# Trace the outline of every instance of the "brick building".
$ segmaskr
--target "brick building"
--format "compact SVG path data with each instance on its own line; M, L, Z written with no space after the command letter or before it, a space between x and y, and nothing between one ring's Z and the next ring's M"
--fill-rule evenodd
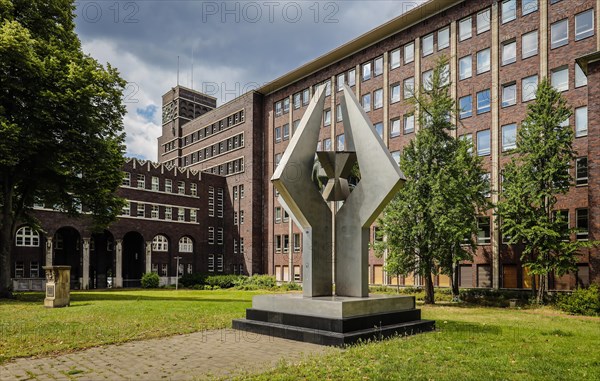
M482 157L491 183L490 200L495 203L500 196L502 169L515 145L516 134L541 78L549 77L575 110L568 124L574 129L577 159L573 164L574 185L567 196L560 198L558 208L568 214L570 226L581 229L571 239L600 239L600 125L600 107L598 103L600 80L600 0L432 0L396 18L259 88L218 107L215 99L190 89L177 86L164 95L162 135L158 141L158 162L190 171L203 171L201 182L224 188L223 246L223 271L272 274L284 281L302 279L301 232L280 205L270 179L317 86L327 84L327 97L319 145L320 150L344 150L344 134L339 107L341 83L348 84L361 101L375 128L396 159L419 129L418 118L407 100L413 91L426 84L437 59L444 54L449 60L450 91L462 110L455 118L457 138L472 139L475 153ZM461 263L459 284L463 287L528 288L531 279L520 264L520 248L507 245L502 240L499 222L491 211L480 217L477 254L472 262ZM579 284L600 283L600 251L594 249L581 252L576 272L562 277L550 277L548 289L567 289ZM369 275L372 284L419 285L418 277L389 278L383 269L384 261L371 253ZM199 254L192 271L210 271L207 255L218 252L209 246L194 252ZM199 205L198 243L209 226L221 226L204 215ZM435 278L436 286L449 286L449 278L441 275ZM124 228L114 238L125 239ZM169 240L178 239L177 234L168 232ZM158 233L142 233L146 240Z

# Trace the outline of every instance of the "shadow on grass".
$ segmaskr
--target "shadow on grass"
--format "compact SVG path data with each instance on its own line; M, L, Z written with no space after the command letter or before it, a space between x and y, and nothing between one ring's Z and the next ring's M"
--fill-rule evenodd
M110 291L95 291L91 292L79 291L75 291L71 293L71 302L78 302L103 301L167 301L176 302L231 303L251 303L250 299L238 299L212 298L209 294L196 297L179 296L173 292L173 296L167 295L145 295L128 293L128 290L113 290ZM16 293L17 299L12 303L43 303L46 294L39 292ZM90 303L78 304L77 306L89 305ZM145 292L138 290L129 290L137 292Z
M445 320L443 321L436 321L436 331L448 332L467 335L484 334L501 335L503 331L502 332L502 328L494 325L480 324L459 321Z

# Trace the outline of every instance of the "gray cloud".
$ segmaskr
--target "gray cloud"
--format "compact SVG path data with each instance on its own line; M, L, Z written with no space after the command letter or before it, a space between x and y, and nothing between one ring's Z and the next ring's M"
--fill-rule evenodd
M135 112L153 105L160 108L161 95L177 83L177 56L180 57L180 84L191 87L191 62L192 50L194 55L194 88L201 89L203 81L221 84L230 93L215 94L221 103L232 98L232 92L241 91L245 84L254 83L263 84L317 57L418 5L420 1L185 1L79 1L76 11L77 31L82 41L84 50L102 62L109 62L118 68L125 79L131 83L126 98L129 113L125 120L128 155L156 160L156 139L160 134L160 112L156 112L151 122Z

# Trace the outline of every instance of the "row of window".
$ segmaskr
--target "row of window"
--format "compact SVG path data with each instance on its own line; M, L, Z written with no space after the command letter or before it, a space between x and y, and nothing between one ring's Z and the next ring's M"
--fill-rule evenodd
M289 215L286 210L281 207L275 207L275 213L274 217L275 219L275 223L288 222L289 220Z
M290 237L287 233L283 235L275 235L274 244L276 253L289 253ZM293 233L293 248L294 252L300 252L301 248L301 238L299 233Z
M224 232L223 228L217 228L216 231L216 244L219 245L223 245L224 239ZM208 228L208 244L212 245L215 244L215 228L211 226L209 227Z
M36 261L31 261L33 262L29 262L29 278L40 278L40 263ZM21 261L17 261L15 264L15 278L26 278L25 264Z
M240 148L244 147L244 133L236 135L187 155L182 158L184 167L190 165L203 162L212 158Z
M129 216L171 221L190 222L197 222L197 214L198 210L194 209L179 207L164 206L155 204L149 204L137 202L127 202L122 211L121 216Z
M216 198L215 195L215 188L209 185L208 192L208 217L215 217L215 198L216 200L216 216L219 218L223 218L224 212L224 192L223 188L217 188L216 193Z
M233 186L232 191L233 196L233 200L243 199L245 196L245 194L244 185L240 185L238 186Z
M240 225L244 224L245 220L244 210L240 210L238 213L238 211L234 211L233 214L233 224L236 225Z
M277 265L275 268L275 277L277 281L289 282L290 280L289 266L281 266ZM301 266L297 265L293 265L293 278L294 282L301 282L302 280L301 270Z
M168 270L169 264L165 263L152 263L151 266L151 271L154 273L159 274L159 266L161 270L161 274L163 277L167 277L169 273ZM191 263L183 264L185 263L179 263L178 276L180 276L184 275L184 268L186 274L192 274L193 270L193 267Z
M208 169L203 170L208 173L216 174L222 176L227 176L236 174L244 172L244 157L235 159L222 164L207 168Z
M294 109L299 109L300 107L308 105L310 101L310 89L307 88L302 91L297 93L293 95L293 101ZM280 116L289 112L290 106L290 98L285 98L275 103L275 115Z
M171 179L165 179L161 187L160 177L152 176L151 179L151 185L150 190L159 192L160 191L168 193L174 193L173 182ZM146 182L146 176L143 174L136 174L136 180L135 187L139 189L147 189ZM131 173L127 172L124 172L122 186L131 187L132 183ZM186 194L186 181L177 181L177 193L184 195ZM197 183L189 183L189 195L193 196L197 196L197 192L198 188Z
M245 252L244 238L242 237L240 237L239 242L239 253L244 254ZM233 253L236 254L238 253L238 241L239 240L235 239L233 241Z
M157 235L153 238L152 245L152 250L158 252L167 252L169 249L169 241L167 237L163 235ZM185 236L180 238L179 242L178 247L180 253L193 253L194 245L194 241L189 237Z
M216 271L219 272L223 272L224 268L224 258L222 254L218 254L217 256L216 254ZM208 257L208 272L215 272L215 255L213 254L209 254Z

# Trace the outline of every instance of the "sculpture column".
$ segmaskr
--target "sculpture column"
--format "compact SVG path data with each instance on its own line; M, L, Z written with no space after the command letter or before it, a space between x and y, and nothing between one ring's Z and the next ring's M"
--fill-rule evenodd
M151 262L152 246L152 242L150 241L146 241L145 252L145 273L150 273L151 271Z
M89 278L90 256L90 238L83 238L83 259L82 264L83 268L82 275L82 280L81 289L89 289Z
M123 286L122 269L122 254L123 256L122 249L122 240L116 240L116 249L115 268L115 272L114 287L117 288L122 288Z
M53 264L53 239L52 237L48 237L46 243L46 257L45 262L46 266L52 266Z

